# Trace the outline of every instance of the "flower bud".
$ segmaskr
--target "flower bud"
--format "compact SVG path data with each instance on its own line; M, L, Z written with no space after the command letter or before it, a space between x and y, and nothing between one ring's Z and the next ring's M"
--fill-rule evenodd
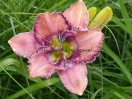
M89 17L89 22L91 22L95 16L97 12L97 8L96 7L92 7L88 9Z
M111 20L113 13L112 9L111 8L107 6L108 7L103 8L96 16L93 20L89 25L88 27L93 28L95 27L99 29L103 29L104 26Z

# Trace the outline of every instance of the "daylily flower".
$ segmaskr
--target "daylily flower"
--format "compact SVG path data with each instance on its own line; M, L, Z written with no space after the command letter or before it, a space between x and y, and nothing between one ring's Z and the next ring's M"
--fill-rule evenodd
M29 76L32 77L43 77L50 78L53 73L58 72L58 74L62 82L67 89L71 92L80 95L82 95L88 83L87 74L87 69L85 64L88 63L93 62L99 54L101 49L104 37L103 33L98 29L94 28L87 28L89 17L86 6L82 0L79 0L78 2L74 4L69 8L65 10L63 14L59 12L50 12L42 13L38 14L38 16L33 27L33 31L30 32L20 33L13 37L9 40L9 43L15 53L21 56L28 58L29 62Z

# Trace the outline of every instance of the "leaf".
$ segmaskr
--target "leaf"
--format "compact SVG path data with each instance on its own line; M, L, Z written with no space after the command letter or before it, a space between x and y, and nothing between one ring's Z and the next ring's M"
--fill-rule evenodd
M28 92L30 92L30 91L35 91L35 90L38 90L43 88L48 87L60 81L60 79L59 78L52 78L47 80L45 80L38 83L35 83L36 84L30 85L30 90L29 89L28 87L24 88L25 90L22 89L22 90L19 91L12 95L4 98L4 99L15 99L25 94L27 94L26 91ZM26 90L26 91L25 90Z

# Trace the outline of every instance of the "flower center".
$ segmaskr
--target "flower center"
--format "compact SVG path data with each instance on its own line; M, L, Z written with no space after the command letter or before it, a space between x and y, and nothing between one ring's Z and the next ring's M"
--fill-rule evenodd
M50 54L52 59L57 60L55 61L61 60L64 56L66 58L70 58L71 57L73 53L74 47L71 41L66 40L65 38L60 35L57 37L57 36L52 38L50 41L50 44L53 49L53 50Z

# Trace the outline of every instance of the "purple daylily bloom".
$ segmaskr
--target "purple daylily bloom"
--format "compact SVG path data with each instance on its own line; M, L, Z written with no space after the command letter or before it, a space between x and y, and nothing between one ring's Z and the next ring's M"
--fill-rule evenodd
M79 0L78 2L74 4L69 8L64 11L64 13L52 12L41 13L39 14L33 27L33 31L30 32L20 33L13 37L8 41L14 52L19 55L28 58L29 62L29 77L43 77L50 78L53 73L58 72L58 74L62 82L67 89L71 92L80 95L82 95L88 83L87 74L87 69L85 64L88 63L93 62L99 54L101 49L104 37L103 33L98 29L94 28L87 28L89 16L87 10L86 6L82 0Z

